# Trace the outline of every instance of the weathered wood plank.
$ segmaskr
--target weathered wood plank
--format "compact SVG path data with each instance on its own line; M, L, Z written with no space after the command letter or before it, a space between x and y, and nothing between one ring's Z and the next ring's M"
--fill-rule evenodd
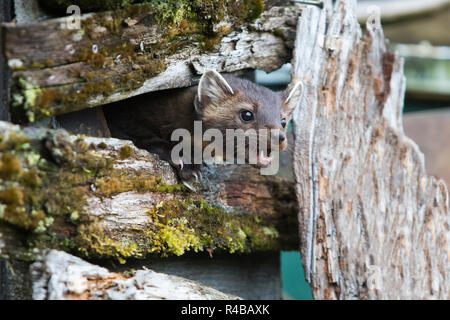
M258 170L242 166L223 166L205 168L203 183L197 185L198 192L193 192L179 184L170 165L145 151L137 149L129 142L120 140L70 136L66 132L32 128L25 129L0 121L0 134L3 138L0 145L0 254L17 259L33 259L33 248L55 247L92 259L113 259L123 262L129 258L141 259L151 255L181 255L187 252L209 251L212 255L214 250L231 253L270 252L297 247L298 241L296 229L296 204L293 184L281 178L260 175ZM20 233L9 232L12 227L25 231ZM26 238L19 241L18 236Z
M306 89L301 104L294 117L295 149L294 164L296 177L302 254L305 272L315 299L450 299L450 217L447 188L444 182L426 174L423 155L413 141L403 133L402 112L405 84L402 59L392 53L387 46L381 26L368 23L367 32L363 35L355 17L356 1L337 1L332 15L329 8L323 11L313 8L306 9L299 24L293 72L295 77L304 80Z
M42 255L31 267L31 272L33 285L32 299L37 300L238 300L238 297L226 294L207 286L176 276L159 273L147 269L136 271L130 276L110 272L106 269L89 263L64 252L53 250Z
M17 121L25 122L121 100L139 94L159 90L193 85L204 70L210 68L223 72L233 72L257 68L269 71L274 70L290 59L297 19L302 11L300 5L291 5L268 7L254 22L239 15L239 7L228 7L221 18L213 21L181 19L168 23L161 20L160 13L150 6L132 6L123 10L82 15L80 30L67 29L67 23L71 18L64 18L26 25L2 24L5 35L4 49L9 67L14 70L12 77L11 108Z

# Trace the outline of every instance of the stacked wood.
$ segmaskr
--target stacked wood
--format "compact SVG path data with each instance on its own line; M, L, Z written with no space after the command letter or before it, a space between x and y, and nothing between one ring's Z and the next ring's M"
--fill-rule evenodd
M261 176L255 168L239 166L204 167L202 182L194 185L194 192L180 184L169 164L125 141L71 135L64 131L39 128L23 128L1 121L0 161L0 239L1 297L20 299L35 297L38 279L58 278L58 273L48 274L52 270L46 250L52 248L90 260L119 263L150 257L182 256L187 253L201 252L209 257L225 253L269 253L270 259L260 257L258 262L270 261L270 272L279 269L277 254L282 249L296 249L298 245L296 218L297 208L293 183L281 178ZM275 1L264 1L264 7L253 6L263 1L239 1L232 7L223 8L223 16L211 18L182 16L167 20L161 16L162 12L149 5L130 6L119 10L86 14L81 16L81 29L71 29L72 17L20 25L13 23L2 24L2 45L7 65L11 71L10 109L14 122L30 122L58 115L58 124L78 132L78 123L93 123L93 127L101 129L101 109L85 109L152 91L194 85L204 70L211 68L224 72L245 72L249 69L260 68L270 71L277 68L290 59L294 41L296 24L301 12L300 6L288 4L274 5ZM35 260L40 267L34 268L42 277L30 276L29 267ZM41 293L38 298L63 297L62 293ZM245 13L239 11L241 5L253 7ZM79 261L72 257L69 264ZM83 114L71 113L83 109ZM107 129L101 135L108 136Z
M249 1L232 1L226 6L224 1L220 7L189 8L202 11L193 16L187 14L188 10L183 11L183 6L161 10L150 4L132 5L120 10L86 14L81 16L80 28L73 27L73 17L54 19L39 23L20 25L9 23L2 24L4 39L2 44L8 67L13 70L11 88L11 111L16 122L31 122L48 117L105 104L148 92L165 89L189 86L195 84L205 69L214 69L220 72L238 72L249 69L275 70L291 58L297 19L302 11L300 5L291 4L274 6L272 1L253 0Z
M305 10L298 26L294 68L294 77L304 80L306 89L299 109L294 117L296 143L294 161L300 211L299 216L302 258L306 276L316 299L450 299L450 217L447 187L443 181L426 174L423 155L414 142L404 135L402 121L402 111L405 86L405 79L402 71L403 60L390 51L382 30L376 19L369 21L364 35L355 17L356 1L337 1L333 12L329 3L324 12L312 7Z
M168 255L181 255L188 251L200 251L253 252L295 248L297 243L295 224L296 205L293 184L284 179L273 176L260 176L258 170L241 166L224 166L216 168L205 168L203 181L193 185L198 189L195 193L179 183L170 165L145 151L137 149L131 142L121 140L71 136L62 130L56 131L45 129L24 129L1 121L0 132L2 138L0 149L0 212L1 230L13 227L25 231L25 235L30 240L23 250L14 245L2 247L2 254L20 258L24 252L32 252L34 248L56 247L90 258L108 258L124 262L128 258L143 258L151 254Z

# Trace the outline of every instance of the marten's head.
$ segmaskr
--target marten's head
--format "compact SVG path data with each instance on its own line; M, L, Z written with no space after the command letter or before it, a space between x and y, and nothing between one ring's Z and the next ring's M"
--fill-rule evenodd
M258 150L256 167L264 167L271 164L271 133L278 140L279 150L285 150L287 146L287 140L286 131L288 123L301 95L302 87L301 83L292 85L285 92L277 93L247 80L228 75L222 75L213 70L208 70L201 78L198 88L198 92L195 102L196 111L199 119L203 122L203 129L218 129L225 134L226 129L240 129L251 133L253 128L256 132L261 132L260 129L266 129L267 152L260 153L259 145L262 136L258 134ZM248 152L249 145L248 138L245 145ZM247 151L245 159L249 159ZM235 148L235 157L237 151Z

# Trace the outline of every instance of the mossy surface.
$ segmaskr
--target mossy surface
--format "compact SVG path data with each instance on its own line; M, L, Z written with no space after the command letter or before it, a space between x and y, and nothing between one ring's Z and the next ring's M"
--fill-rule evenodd
M280 245L277 230L256 213L245 214L229 212L222 207L210 205L197 194L192 193L182 185L168 185L154 172L115 166L118 162L137 161L139 156L128 144L109 152L107 157L102 152L109 148L105 143L89 144L82 138L74 139L65 134L43 129L24 131L17 130L7 132L0 137L0 220L28 234L28 259L32 259L35 248L57 248L91 259L113 259L122 263L131 258L143 258L152 254L162 256L181 255L188 251L218 250L233 253L278 250ZM148 206L143 213L149 218L143 226L112 234L103 228L102 217L93 216L86 212L89 198L110 198L125 192L149 193L149 197L162 198L157 195L166 194L162 199L167 199Z
M96 154L96 148L92 149L82 138L73 141L66 135L55 135L41 128L40 133L47 132L47 134L33 140L21 131L10 131L0 137L0 220L29 233L31 246L38 246L62 248L81 248L74 239L83 239L77 236L84 230L88 230L92 222L85 213L88 197L108 197L127 191L143 192L180 193L186 192L186 187L179 185L166 185L161 179L150 172L141 172L130 169L114 169L114 163L123 160L125 151L127 158L136 156L130 147L124 147L107 157ZM99 150L107 146L100 145Z
M134 236L132 240L128 238L107 235L99 222L81 226L81 231L75 240L82 255L89 259L113 259L123 263L129 258L138 259L147 257L155 254L162 257L173 255L180 256L187 252L208 251L211 255L214 250L231 253L248 253L280 250L279 236L277 230L257 215L253 214L245 215L227 212L222 208L210 205L202 199L195 200L183 198L160 202L153 207L148 209L148 222L145 228L134 228Z
M194 251L208 249L214 250L218 249L231 253L237 252L246 253L257 251L267 251L279 249L277 241L278 234L275 228L271 226L261 217L253 213L244 214L228 212L219 206L212 206L202 199L195 200L189 199L187 200L174 200L159 203L148 212L157 227L156 233L160 238L162 245L160 251L164 253L172 253L179 254L192 247ZM177 230L177 234L184 235L170 241L164 238L164 234L173 229ZM195 240L191 237L195 235Z
M244 22L256 19L264 11L264 0L227 0L180 0L149 1L117 0L88 1L40 0L48 5L65 11L70 4L79 5L83 13L93 11L116 10L111 13L100 13L82 20L81 27L72 40L83 44L64 64L74 64L73 68L67 71L70 76L78 79L73 84L42 88L36 85L32 80L20 73L13 75L11 95L11 112L15 121L22 123L33 122L52 116L79 110L113 94L136 90L144 85L145 81L156 76L166 70L166 58L178 52L188 45L195 43L204 51L214 51L222 38ZM155 24L159 26L158 34L162 36L157 42L145 45L135 43L137 39L124 39L123 35L134 23ZM57 66L62 63L51 60L32 61L26 66L21 66L23 70L35 70ZM108 30L104 40L98 38L98 27ZM218 26L227 17L228 24ZM80 68L76 63L83 63L85 67Z
M260 16L264 8L264 0L99 0L95 1L85 0L40 0L41 4L58 12L63 15L70 5L78 5L83 13L90 12L97 12L111 10L118 10L140 5L149 6L158 13L159 22L168 24L178 22L183 19L210 21L214 23L222 21L227 11L234 17L240 19L248 19L253 20Z

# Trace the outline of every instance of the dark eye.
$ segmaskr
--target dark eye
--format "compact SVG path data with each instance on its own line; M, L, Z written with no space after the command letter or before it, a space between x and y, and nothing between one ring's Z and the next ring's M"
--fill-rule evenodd
M240 117L243 122L250 122L254 120L254 116L253 112L246 110L242 110L240 114Z
M287 124L287 120L284 118L281 120L281 124L283 128L285 128Z

